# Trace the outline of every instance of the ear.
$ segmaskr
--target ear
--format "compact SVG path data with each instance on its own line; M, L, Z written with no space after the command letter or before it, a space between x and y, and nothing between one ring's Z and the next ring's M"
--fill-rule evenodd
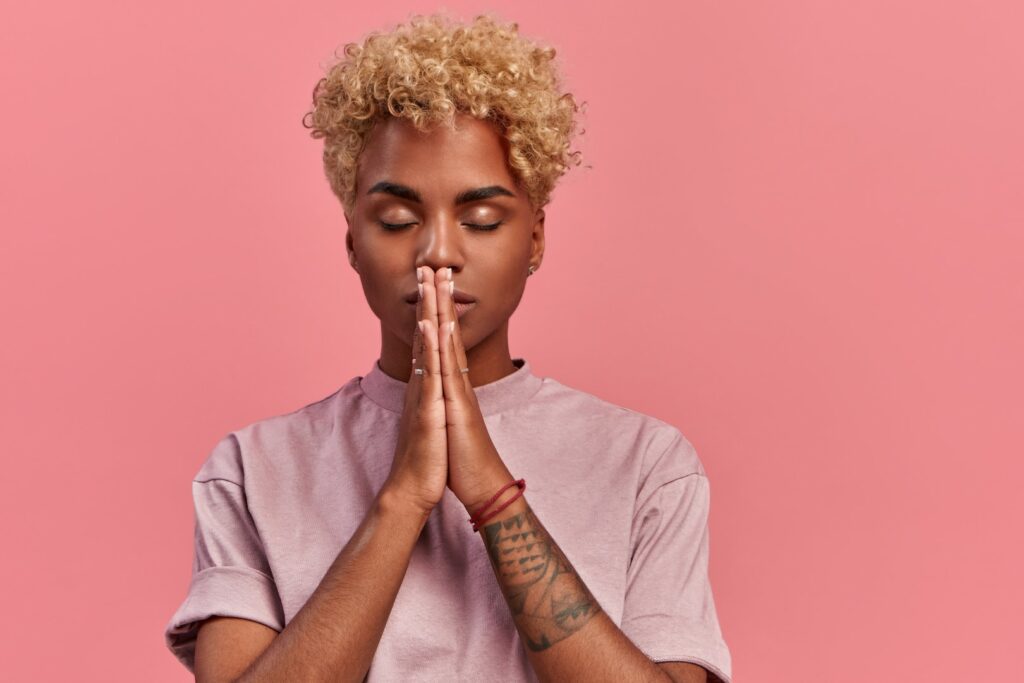
M349 262L351 267L358 272L358 267L352 235L350 223L346 231L345 244ZM348 224L348 220L346 216L346 221Z
M531 237L532 241L530 259L530 263L539 268L543 259L545 244L544 228L545 214L544 209L538 209L535 214L533 230Z

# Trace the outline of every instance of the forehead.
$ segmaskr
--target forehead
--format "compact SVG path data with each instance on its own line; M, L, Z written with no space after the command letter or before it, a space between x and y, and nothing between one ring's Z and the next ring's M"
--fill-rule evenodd
M381 179L401 183L419 189L425 195L453 195L469 187L501 184L513 189L514 179L508 167L507 142L492 123L461 114L456 117L455 128L437 124L426 131L419 131L406 119L392 117L380 121L372 130L360 155L356 185L361 193Z

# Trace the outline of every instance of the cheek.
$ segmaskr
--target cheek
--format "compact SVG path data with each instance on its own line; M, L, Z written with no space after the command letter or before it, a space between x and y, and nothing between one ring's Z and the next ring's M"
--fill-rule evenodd
M396 297L395 289L397 280L389 270L382 268L382 264L374 262L366 262L360 261L359 276L364 296L371 309L377 317L382 319L395 316L394 305Z
M487 297L490 309L495 312L501 311L508 313L515 308L524 291L528 257L528 253L521 254L523 247L519 240L511 240L507 243L494 245L483 253L472 254L473 261L472 268L481 276L480 280L486 284L480 294Z
M499 324L511 316L518 306L523 294L525 283L519 275L505 266L501 272L495 273L489 293L487 305L488 317L492 318L495 324Z

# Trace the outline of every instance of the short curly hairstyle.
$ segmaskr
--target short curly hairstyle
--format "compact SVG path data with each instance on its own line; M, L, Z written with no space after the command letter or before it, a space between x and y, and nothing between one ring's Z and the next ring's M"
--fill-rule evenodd
M389 116L409 119L418 130L426 130L433 122L453 125L456 112L494 122L509 144L509 169L533 206L539 208L547 204L558 178L580 161L581 151L570 151L570 140L578 126L576 114L586 108L570 93L562 92L561 77L554 63L556 50L518 36L518 23L503 24L488 14L478 14L469 25L454 22L440 12L429 15L415 14L388 33L372 32L360 43L344 44L345 58L333 65L313 89L313 108L303 116L303 126L311 129L312 138L324 138L323 171L348 216L355 202L357 162L370 131L377 122Z

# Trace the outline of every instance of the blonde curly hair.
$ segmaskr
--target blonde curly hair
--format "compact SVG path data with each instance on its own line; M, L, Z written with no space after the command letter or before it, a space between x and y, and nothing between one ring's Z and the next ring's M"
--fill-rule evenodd
M333 65L313 90L313 108L303 116L303 124L315 139L324 138L323 171L348 216L355 202L357 162L370 131L377 122L389 116L409 119L418 130L426 130L433 122L453 125L456 112L495 122L509 144L509 167L535 209L547 204L558 178L580 161L580 151L570 151L570 139L578 126L576 115L587 103L578 104L571 93L562 93L561 78L553 62L557 50L519 37L517 22L504 25L488 14L478 14L469 25L453 22L441 13L429 15L415 14L388 33L372 32L361 43L348 43L344 47L345 58Z

